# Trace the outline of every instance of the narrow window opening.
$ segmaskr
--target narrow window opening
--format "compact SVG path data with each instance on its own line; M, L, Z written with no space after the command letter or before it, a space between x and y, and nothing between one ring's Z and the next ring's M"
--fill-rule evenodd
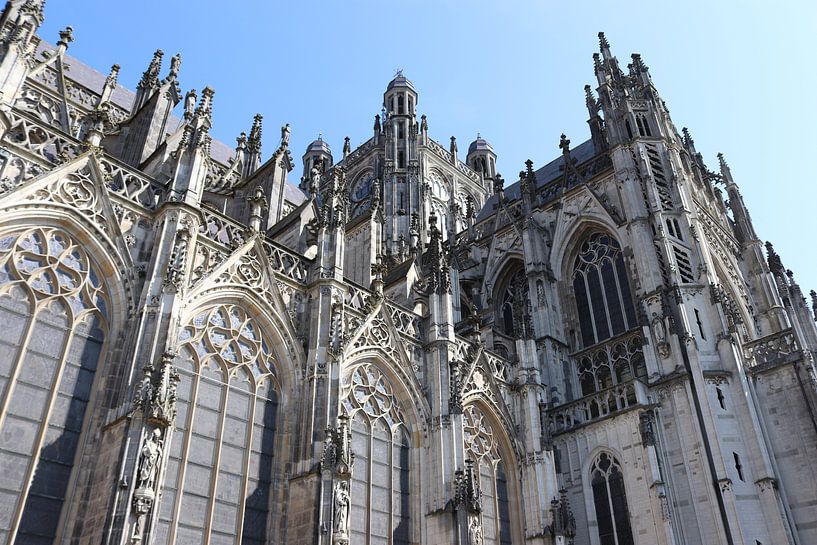
M725 398L723 394L723 392L720 388L716 388L716 393L719 404L721 408L725 410Z
M735 468L737 472L738 476L738 477L741 481L745 481L742 469L742 465L740 461L740 456L735 452L733 452L733 455L735 463Z
M694 309L695 316L700 335L702 339L702 340L706 340L700 316L698 309Z
M404 168L405 166L405 152L403 151L398 151L398 168Z
M625 120L625 126L627 134L629 139L633 139L633 134L629 120Z
M397 135L399 139L403 139L405 137L404 132L404 126L403 122L398 122L397 125Z
M398 114L404 114L404 99L402 95L398 96Z

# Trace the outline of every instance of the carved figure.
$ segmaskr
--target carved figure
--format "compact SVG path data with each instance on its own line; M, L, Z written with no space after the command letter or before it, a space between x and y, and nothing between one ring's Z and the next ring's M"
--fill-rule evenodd
M334 497L333 510L333 517L335 532L337 534L347 534L348 526L350 502L349 485L345 480L336 485Z
M481 526L478 519L476 517L472 517L470 522L468 532L469 545L482 545L483 542Z
M150 438L146 439L140 453L137 488L153 488L158 471L159 464L162 452L162 443L161 439L162 431L155 428Z
M290 124L288 123L281 127L281 147L287 147L289 143L291 133Z
M191 89L185 96L184 109L184 119L187 120L191 119L194 113L196 103L197 95L195 90Z

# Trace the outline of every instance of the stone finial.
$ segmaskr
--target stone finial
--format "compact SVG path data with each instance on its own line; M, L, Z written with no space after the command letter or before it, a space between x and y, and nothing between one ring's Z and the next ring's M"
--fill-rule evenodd
M158 83L158 79L164 53L161 49L157 49L154 53L151 61L147 69L144 73L138 85L139 88L148 88L154 86Z
M268 210L268 204L262 187L259 184L255 189L253 195L247 197L247 201L250 206L249 228L251 232L256 233L260 232L261 225L263 217L263 213Z
M569 140L563 132L560 137L559 147L562 151L564 155L570 155L570 138Z
M682 130L683 138L683 142L686 147L694 147L694 141L690 134L690 133L687 127L683 127Z
M643 61L640 54L634 52L631 56L632 62L632 66L636 73L648 72L648 68Z
M765 244L767 252L767 258L770 271L777 276L782 276L785 270L780 257L776 252L771 242L767 241Z
M120 64L113 64L107 77L105 82L105 86L115 87L117 84L118 76L120 69Z
M379 114L374 115L374 123L373 130L376 134L380 134L382 129L381 126L381 119Z
M254 117L252 126L247 141L247 147L248 151L253 152L260 153L261 146L262 126L262 122L263 118L261 114L256 114Z
M212 119L212 100L214 95L214 91L211 87L207 86L203 89L201 98L197 107L194 113L194 117L202 118L211 121Z
M457 152L458 150L457 145L456 138L453 136L451 136L450 141L450 151L452 158L452 162L456 162Z
M586 101L586 105L589 113L592 118L598 113L598 102L593 93L592 89L590 85L585 85L584 88Z
M242 131L238 137L236 139L237 144L236 146L236 150L237 152L241 151L243 152L246 148L247 137L246 132Z
M343 153L344 158L348 156L351 152L351 150L350 137L347 136L344 138Z
M610 45L606 37L604 32L599 32L598 34L600 51L603 55L605 52L609 52Z
M57 45L67 49L69 43L74 42L73 33L73 29L71 26L67 26L64 30L59 31L59 35L60 39L57 43Z
M599 53L595 53L593 54L594 66L594 71L597 76L602 70L602 66L601 59Z
M428 130L427 116L424 114L422 115L421 116L421 121L420 128L422 132L427 132Z

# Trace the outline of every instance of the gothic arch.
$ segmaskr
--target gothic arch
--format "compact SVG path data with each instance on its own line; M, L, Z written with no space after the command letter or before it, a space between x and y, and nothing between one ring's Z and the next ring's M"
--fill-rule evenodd
M573 263L580 250L580 246L587 236L595 231L604 231L617 240L624 247L619 231L616 225L607 218L596 214L586 216L569 227L565 231L559 230L554 238L551 254L552 268L555 274L559 275L559 281L571 278Z
M118 371L109 363L122 343L121 336L131 307L127 284L129 278L116 252L107 242L90 235L74 213L35 206L6 212L0 236L0 303L3 326L14 344L4 347L8 380L0 390L0 416L3 434L30 437L33 441L15 441L18 461L24 460L20 475L29 475L19 483L18 500L11 518L11 530L21 539L41 534L49 539L59 538L78 506L73 493L89 476L88 468L81 461L95 436L89 432L90 421L101 417L102 383ZM34 505L50 502L47 515ZM26 415L27 423L20 420L19 415ZM22 414L15 408L24 406Z
M719 285L724 291L713 295L717 295L720 300L727 322L730 321L730 309L738 315L731 317L732 318L740 318L745 332L752 338L757 334L755 328L749 324L755 324L754 319L746 305L744 298L740 295L743 290L738 289L735 285L735 281L727 271L732 265L724 263L722 258L714 252L709 251L715 270L715 276Z
M170 332L176 354L174 365L180 378L176 396L178 413L170 446L168 468L164 478L163 494L154 537L157 543L202 538L204 529L214 538L239 535L251 543L271 534L281 513L270 506L281 504L284 492L283 475L290 451L277 445L286 445L295 425L291 415L298 413L297 365L285 343L272 309L242 288L226 287L209 293L180 312L179 329Z
M521 338L533 335L529 294L529 289L524 262L515 256L507 255L496 269L493 278L492 298L495 311L494 328L506 335L515 338Z
M486 490L488 476L485 471L484 458L489 455L488 450L494 449L495 478L503 476L505 481L509 522L509 535L501 536L499 531L495 531L492 543L523 543L524 510L522 500L522 492L519 479L521 473L518 464L520 453L518 446L509 433L501 417L492 406L483 399L475 398L464 404L464 435L466 458L477 455L481 460L475 460L475 473L480 476L480 485L482 489L483 501L494 502L494 506L499 507L501 491L498 484L494 484L494 490ZM482 424L488 424L475 437L474 418L475 410L480 415ZM491 539L490 528L482 527L483 539L487 541ZM485 522L484 517L492 513L490 506L483 504L483 525ZM502 518L501 508L493 512L497 522ZM485 432L490 431L490 442L486 442ZM502 467L502 474L496 469Z
M631 496L624 473L625 467L624 459L618 451L607 446L593 448L582 463L581 481L591 545L608 545L614 543L621 545L633 545L634 541L632 534L630 511ZM616 533L623 529L625 535L621 535L606 541L601 538L601 533L605 531L604 525L599 522L599 514L596 504L601 503L600 507L604 510L601 494L601 485L594 489L594 473L600 471L610 476L609 466L604 467L605 460L617 466L620 473L620 486L622 497L608 506ZM609 478L605 484L608 497L611 489Z
M343 368L341 390L341 413L348 416L355 461L352 472L352 509L355 513L350 531L354 541L355 536L370 535L374 542L405 544L417 541L423 523L421 497L416 491L422 486L421 466L422 448L422 428L424 408L410 386L403 381L386 359L378 356L362 356Z

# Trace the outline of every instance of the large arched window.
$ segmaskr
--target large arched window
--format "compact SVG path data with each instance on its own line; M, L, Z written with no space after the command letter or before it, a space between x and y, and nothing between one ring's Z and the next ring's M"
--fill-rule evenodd
M633 541L623 477L620 464L616 459L606 452L601 452L591 466L590 474L600 545L633 545Z
M180 349L174 364L181 378L177 389L177 411L175 432L172 436L158 523L153 541L157 543L211 543L252 545L266 543L270 529L270 499L277 406L274 362L268 343L255 320L238 305L218 305L199 311L179 335Z
M480 487L482 494L482 511L480 515L483 541L485 545L511 545L510 510L508 489L505 466L500 456L493 430L481 410L473 405L469 405L465 408L463 429L466 448L466 457L474 462L475 470L478 470Z
M351 486L351 512L350 525L351 543L363 545L408 545L410 537L409 528L409 439L402 415L390 383L377 367L368 364L359 367L352 372L343 408L351 420L352 451L355 455Z
M617 241L605 232L594 232L588 236L582 244L575 261L573 277L573 287L581 333L582 346L588 347L625 332L637 325L628 279L621 249Z
M18 230L0 237L0 401L0 543L52 543L59 532L58 525L65 501L87 408L107 329L107 293L88 255L67 233L55 228Z
M515 338L526 338L533 334L530 316L530 305L528 283L524 268L520 265L506 276L506 280L500 287L498 312L496 318L499 330L506 335Z

